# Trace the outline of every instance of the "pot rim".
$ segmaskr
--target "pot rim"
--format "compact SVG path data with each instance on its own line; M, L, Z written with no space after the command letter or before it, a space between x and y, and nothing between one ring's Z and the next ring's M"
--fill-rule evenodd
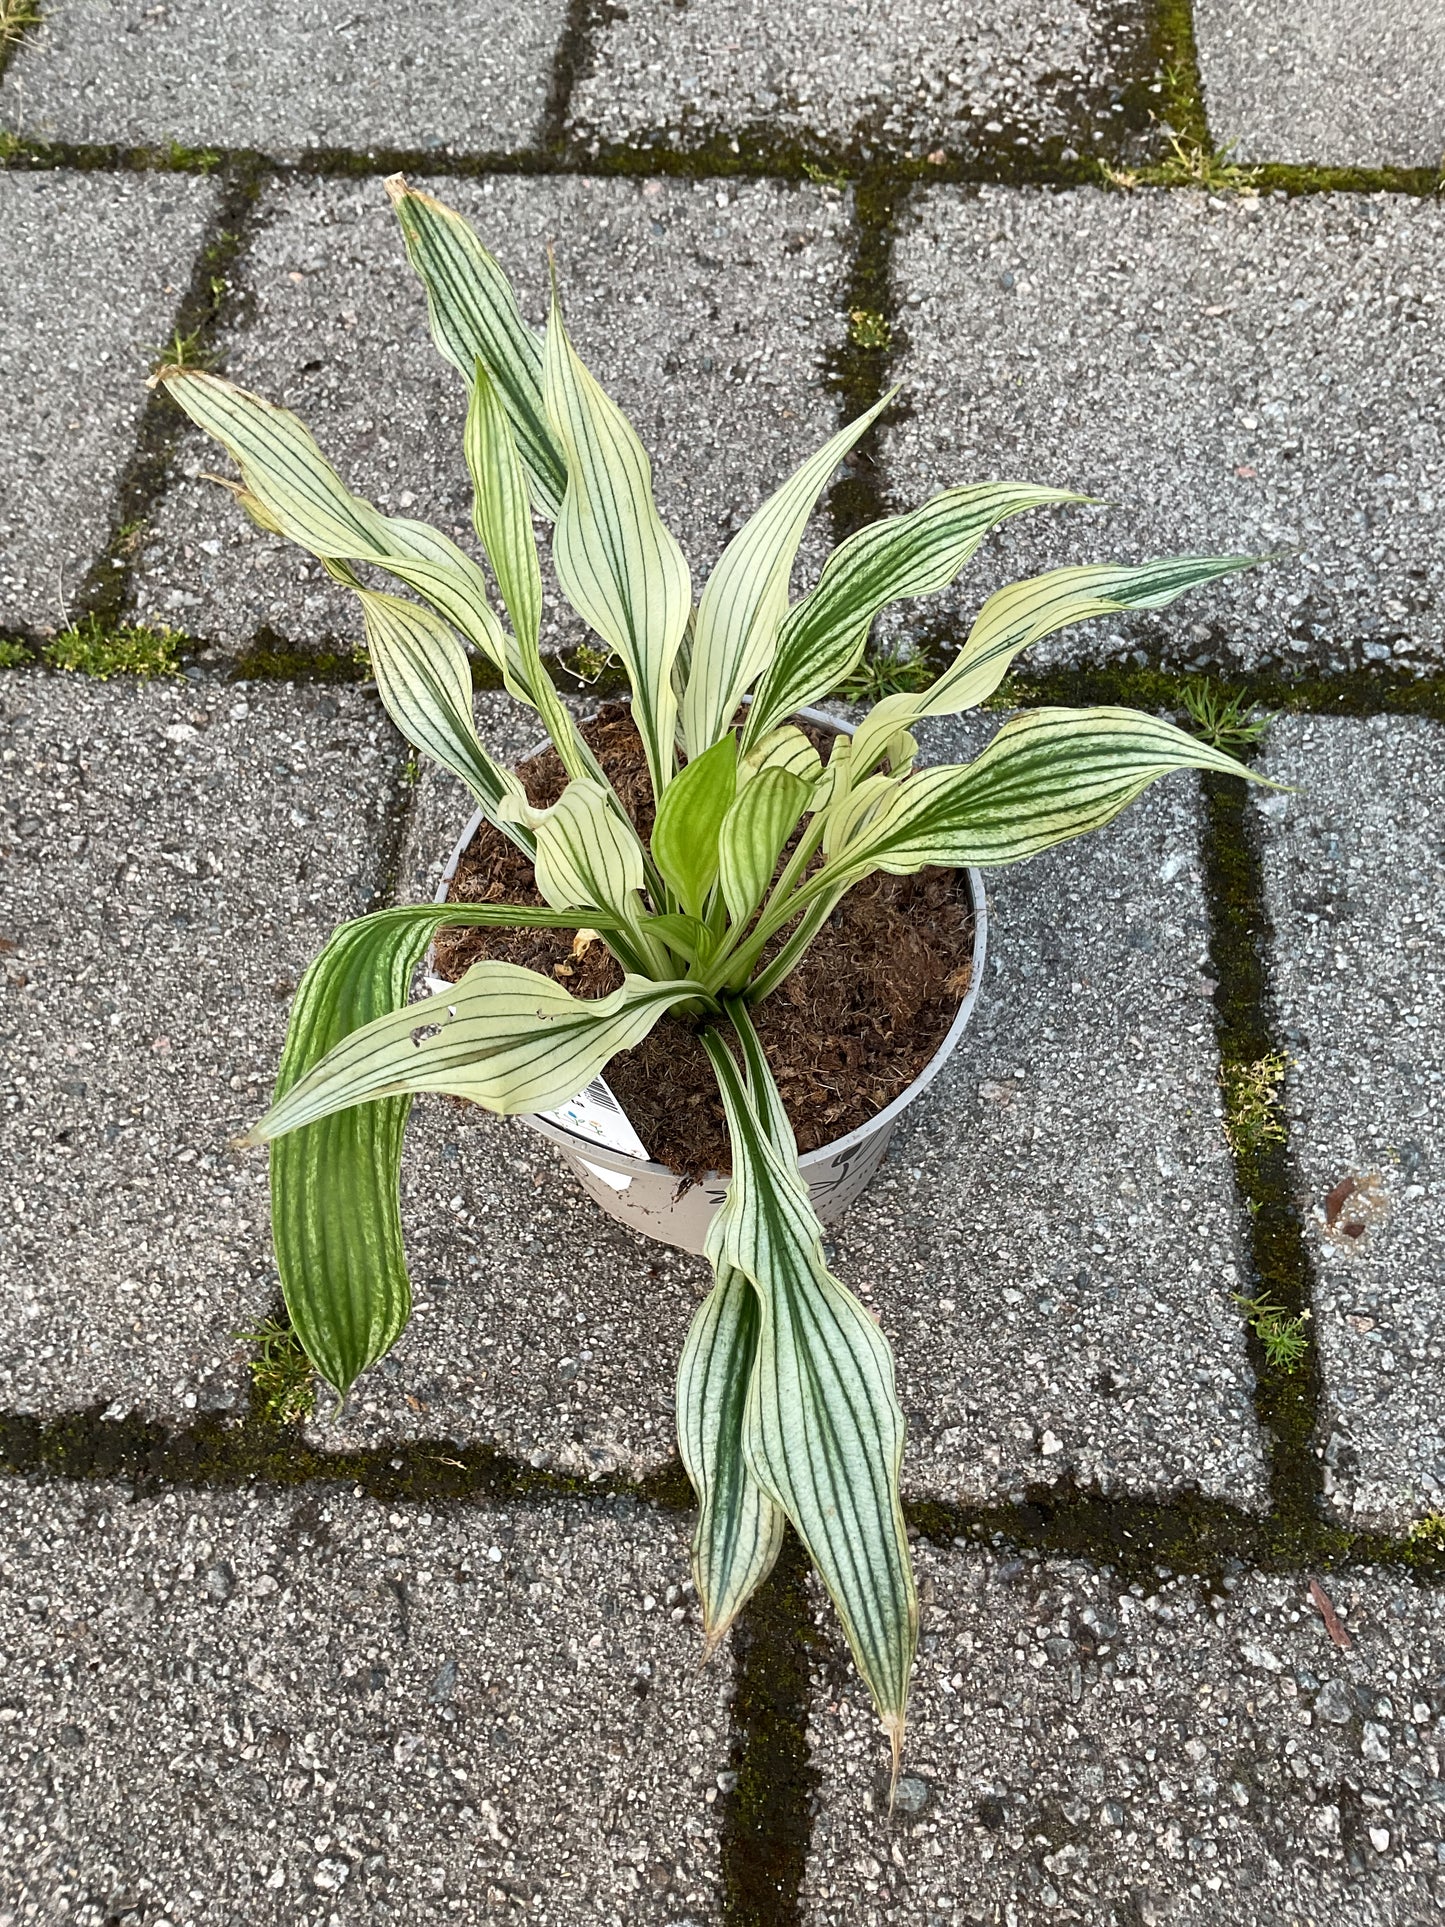
M915 1079L886 1106L853 1131L799 1156L799 1168L805 1178L811 1166L828 1163L891 1126L934 1080L956 1048L971 1018L982 983L986 958L988 923L984 881L979 869L969 865L964 871L974 920L969 987L942 1042ZM620 1174L653 1176L683 1182L671 1167L651 1159L640 1159L568 1131L535 1114L518 1114L518 1122L592 1163ZM432 900L443 904L461 859L484 819L484 813L478 808L464 826L445 865ZM812 707L794 712L813 724L852 736L857 725ZM546 738L523 757L524 761L552 746ZM729 1177L712 1171L705 1182L728 1183Z

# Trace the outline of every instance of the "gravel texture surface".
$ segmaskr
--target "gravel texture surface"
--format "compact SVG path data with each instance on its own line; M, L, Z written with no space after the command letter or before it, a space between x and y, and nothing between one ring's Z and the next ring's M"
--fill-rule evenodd
M1326 165L1434 167L1445 157L1445 94L1439 82L1445 59L1445 0L1390 0L1383 6L1360 6L1352 0L1194 0L1195 35L1212 134L1220 145L1235 143L1236 159Z
M150 367L167 339L217 194L212 183L189 177L0 172L0 363L9 371L0 389L0 629L52 630L67 625L72 598L107 542L114 493L133 449Z
M1108 830L989 877L989 960L974 1019L949 1065L901 1124L882 1172L835 1232L839 1273L876 1309L897 1353L900 1397L910 1424L905 1476L910 1491L964 1503L1022 1494L1027 1484L1072 1478L1111 1492L1192 1488L1251 1507L1265 1503L1264 1472L1252 1408L1253 1383L1236 1308L1241 1214L1221 1127L1195 792L1189 778L1160 784ZM929 736L929 760L969 756L992 733L992 719Z
M911 415L886 435L885 480L898 507L911 507L939 488L1000 476L1074 487L1106 505L1018 519L996 538L964 589L922 609L970 615L985 592L1018 575L1067 563L1192 552L1279 553L1273 565L1187 597L1168 612L1120 625L1094 622L1040 647L1038 661L1123 655L1147 645L1175 664L1438 664L1445 656L1445 554L1438 537L1445 478L1437 347L1445 260L1445 207L1399 197L1217 198L1186 191L1069 192L932 189L906 218L894 265L905 346L895 368Z
M173 1492L139 1500L118 1485L31 1486L12 1481L0 1489L4 1552L0 1567L0 1771L8 1822L0 1841L0 1919L182 1927L331 1927L534 1918L573 1927L717 1919L716 1779L727 1760L727 1662L702 1670L681 1527L618 1504L454 1513L394 1510L335 1488L277 1494Z
M516 282L530 320L546 316L546 246L554 241L570 330L581 353L630 416L654 460L657 501L697 572L711 564L736 526L837 427L837 404L824 385L823 357L842 340L846 201L833 190L711 183L504 179L426 183L471 220ZM394 218L379 182L295 181L269 191L258 236L242 272L243 321L223 345L223 372L299 412L349 483L392 511L429 519L471 547L471 493L460 448L465 402L461 381L431 346L423 293L406 263ZM295 548L255 530L213 485L192 478L224 460L198 432L185 441L179 472L141 562L140 607L235 653L267 626L294 645L352 644L361 631L352 599ZM587 634L548 582L544 645L572 646ZM821 527L805 552L816 569L826 548Z
M574 96L570 123L576 137L609 143L690 145L732 135L752 147L813 140L918 158L941 148L952 155L1047 145L1055 151L1117 153L1127 146L1160 93L1141 21L1096 0L1050 0L1031 6L1012 0L985 7L976 0L848 0L761 11L740 0L706 0L680 8L670 0L633 0L605 15L590 65Z
M369 908L381 879L398 761L396 740L376 706L359 693L125 684L12 672L0 678L0 1059L3 1068L0 1409L51 1412L95 1404L162 1415L234 1409L242 1399L245 1369L232 1333L267 1314L274 1298L263 1159L238 1157L228 1142L262 1108L273 1078L290 993L303 967L335 922Z
M69 0L27 38L6 81L0 123L33 138L109 143L252 148L282 157L327 147L506 153L540 140L552 61L567 17L564 0L416 0L403 12L369 0L343 5L331 0L237 8L223 0L189 0L185 6L147 6L144 0Z
M1298 789L1261 805L1268 901L1276 935L1273 975L1284 1043L1294 1060L1287 1088L1292 1147L1317 1274L1315 1335L1323 1350L1326 1401L1322 1424L1328 1491L1352 1522L1403 1530L1423 1513L1445 1513L1445 1422L1440 1397L1445 1341L1445 949L1439 908L1445 895L1445 729L1428 722L1383 717L1362 721L1289 718L1274 725L1264 766Z
M887 1821L885 1756L870 1709L838 1652L819 1669L813 1717L814 1760L823 1777L804 1917L814 1927L954 1927L1072 1921L1091 1927L1236 1924L1240 1927L1426 1927L1445 1902L1445 1609L1439 1595L1377 1570L1323 1575L1350 1651L1333 1646L1304 1576L1151 1577L1136 1584L1077 1564L917 1547L924 1630L897 1806Z

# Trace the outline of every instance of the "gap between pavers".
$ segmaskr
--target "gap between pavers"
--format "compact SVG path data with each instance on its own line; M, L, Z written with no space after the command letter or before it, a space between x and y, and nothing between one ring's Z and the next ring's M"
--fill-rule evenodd
M818 1669L809 1739L822 1784L803 1912L809 1927L960 1927L970 1923L1046 1920L1278 1927L1285 1920L1326 1927L1424 1927L1445 1901L1445 1602L1380 1568L1322 1575L1351 1651L1333 1646L1304 1575L1155 1576L1128 1584L1108 1567L917 1546L923 1632L897 1807L888 1821L886 1757L869 1707L822 1612L832 1651Z
M729 1662L698 1667L701 1636L681 1528L628 1502L490 1510L396 1510L333 1488L296 1493L174 1491L139 1500L123 1486L0 1482L0 1651L0 1773L8 1822L0 1846L0 1898L19 1919L60 1919L90 1927L132 1916L190 1927L331 1927L382 1920L406 1927L531 1915L568 1927L716 1920L719 1882L717 1776L727 1763Z
M14 58L0 101L0 124L26 137L107 144L258 149L284 159L327 147L511 153L541 140L553 59L567 23L566 0L488 0L488 5L415 0L403 14L374 0L264 1L239 12L221 0L189 0L185 7L147 6L144 0L70 0L48 9Z
M1156 649L1170 666L1353 668L1362 661L1437 668L1445 655L1445 561L1437 533L1445 491L1445 440L1439 396L1440 289L1445 271L1445 208L1399 196L1215 197L1191 191L1013 190L929 189L906 211L893 265L902 352L893 365L908 417L884 434L883 481L896 509L958 483L1010 478L1067 487L1101 498L1101 506L1019 517L993 539L961 589L905 620L915 634L937 610L970 619L984 593L1020 576L1060 565L1200 552L1274 555L1269 565L1188 595L1169 610L1120 622L1093 621L1040 646L1034 663L1095 661Z
M1274 929L1272 968L1282 1041L1292 1060L1286 1088L1292 1150L1316 1278L1314 1334L1322 1351L1324 1398L1321 1429L1327 1495L1350 1523L1400 1532L1425 1513L1445 1513L1445 1427L1440 1396L1445 1345L1445 954L1439 922L1445 884L1440 825L1445 821L1445 729L1427 721L1382 716L1360 721L1297 717L1275 722L1261 767L1293 789L1258 802L1267 902Z
M1160 783L1106 830L987 877L990 951L974 1017L950 1063L900 1125L879 1176L832 1235L840 1274L878 1314L894 1345L910 1440L904 1482L910 1493L967 1504L1023 1496L1026 1485L1069 1478L1107 1492L1149 1493L1186 1487L1254 1509L1266 1503L1266 1479L1240 1316L1230 1294L1240 1288L1242 1215L1221 1123L1196 779L1181 776ZM992 734L995 720L977 718L926 733L928 761L969 760Z
M1242 161L1364 167L1436 167L1445 164L1445 97L1439 82L1445 59L1445 4L1440 0L1390 0L1384 5L1360 5L1357 0L1194 0L1194 29L1207 112L1214 141Z
M356 690L212 689L12 672L0 677L0 1052L4 1079L3 1150L6 1232L0 1243L0 1288L6 1307L0 1351L0 1408L51 1415L94 1404L159 1416L238 1410L244 1402L244 1353L232 1334L263 1319L274 1303L264 1155L233 1153L229 1141L263 1109L275 1075L289 1000L304 967L336 922L375 907L394 831L400 746L376 703Z
M60 172L0 172L0 361L10 372L0 391L0 628L55 631L73 620L75 594L106 546L115 492L134 447L149 367L163 352L219 192L213 183L192 177Z
M918 159L941 148L952 156L1042 149L1070 160L1082 153L1120 154L1138 141L1162 95L1142 16L1093 0L998 0L843 0L843 4L759 10L739 0L678 7L673 0L634 0L606 12L572 101L569 123L574 140L644 149L659 143L686 148L731 137L750 149L826 143Z
M466 216L514 279L528 319L540 327L547 309L547 246L553 243L569 332L595 374L628 414L653 459L657 503L699 579L749 513L837 428L837 403L825 384L825 360L843 341L849 199L835 190L756 183L554 179L415 180ZM397 223L379 179L274 181L265 193L253 248L237 272L241 320L220 340L220 372L298 412L347 483L391 513L428 519L472 551L471 490L460 446L466 401L460 377L431 345L423 289L407 264ZM145 616L169 621L234 656L268 629L291 647L353 646L361 632L356 602L296 547L254 529L221 490L197 477L227 466L215 444L188 432L139 566L136 597ZM544 540L544 649L570 647L591 636L558 596ZM827 549L818 523L803 552L814 575Z

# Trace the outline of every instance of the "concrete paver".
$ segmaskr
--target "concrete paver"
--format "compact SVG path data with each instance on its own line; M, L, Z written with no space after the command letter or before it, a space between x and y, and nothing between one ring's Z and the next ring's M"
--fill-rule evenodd
M1265 1504L1264 1471L1238 1309L1241 1214L1221 1126L1196 799L1192 780L1170 780L1101 834L989 876L990 956L974 1020L949 1065L901 1124L882 1172L835 1232L839 1272L876 1309L897 1353L900 1397L910 1424L904 1483L911 1492L958 1502L991 1501L1069 1476L1108 1492L1190 1487L1252 1508ZM970 756L992 732L991 721L929 736L929 760Z
M713 0L679 8L669 0L634 0L626 9L609 9L574 97L570 123L576 138L643 146L663 143L686 147L733 135L753 146L815 140L920 158L940 148L951 154L1039 146L1075 153L1117 153L1126 146L1158 91L1141 20L1090 0L980 5L978 0L861 0L759 11L740 0Z
M1445 879L1439 828L1445 808L1445 730L1428 722L1382 716L1366 720L1283 718L1271 730L1264 767L1294 789L1260 805L1267 899L1274 928L1273 980L1284 1044L1293 1059L1286 1091L1292 1146L1317 1273L1314 1333L1323 1351L1325 1406L1321 1424L1329 1495L1351 1522L1402 1531L1424 1513L1445 1513L1445 1426L1439 1395L1445 1339L1445 958L1438 913Z
M1233 146L1237 159L1322 165L1436 167L1445 159L1445 98L1438 81L1445 55L1445 4L1440 0L1394 0L1386 7L1361 8L1346 0L1194 0L1195 35L1207 108L1215 141Z
M263 1106L274 1075L290 992L333 924L373 906L391 833L400 747L376 704L359 692L121 684L13 671L0 679L0 1039L5 1236L0 1239L0 1409L50 1413L96 1404L160 1415L237 1409L243 1399L245 1364L232 1334L269 1313L277 1291L270 1251L264 1159L237 1157L228 1142Z
M144 0L72 0L51 10L24 43L6 80L0 123L31 138L100 143L250 148L285 158L324 147L507 154L540 141L552 64L566 19L565 0L488 0L487 4L418 0L403 13L370 0L343 5L331 0L234 8L221 0L190 0L186 6L147 6Z
M116 1485L2 1486L0 1772L8 1821L0 1847L0 1919L98 1926L124 1918L183 1927L308 1927L537 1917L566 1927L717 1919L717 1775L727 1761L727 1662L701 1670L682 1526L624 1505L440 1513L391 1508L334 1488L280 1494L171 1492L138 1500Z
M1107 1568L921 1545L916 1551L924 1627L897 1810L888 1824L883 1750L863 1695L838 1654L818 1672L811 1733L822 1785L803 1917L815 1927L954 1927L1063 1920L1098 1926L1235 1921L1241 1927L1425 1927L1445 1901L1445 1779L1445 1602L1380 1569L1323 1575L1352 1650L1333 1646L1303 1576L1153 1577L1127 1584Z
M111 506L146 402L145 376L169 334L217 195L213 183L191 177L0 172L0 362L10 371L0 390L0 629L53 630L67 626L75 593L108 539Z
M896 368L911 415L885 437L885 483L900 508L955 483L1005 477L1076 487L1108 506L1015 521L993 541L961 590L926 608L966 614L998 583L1057 564L1203 551L1277 554L1273 564L1191 596L1159 616L1083 626L1036 650L1034 661L1120 657L1147 645L1177 664L1354 666L1382 661L1435 665L1445 658L1445 560L1437 535L1445 472L1435 346L1445 249L1445 209L1399 197L1218 198L1186 191L1066 192L946 189L921 196L897 246L895 277L906 346Z
M546 246L554 241L569 327L580 351L629 414L653 458L657 500L700 579L737 526L837 425L836 401L825 389L823 359L842 340L847 201L831 189L567 178L423 182L469 218L516 282L530 321L546 316ZM300 412L347 480L388 508L431 520L471 547L470 489L461 452L463 386L430 344L423 292L406 263L395 221L379 182L308 181L272 187L242 279L248 318L222 345L224 373ZM267 627L294 645L349 644L361 634L353 600L294 548L254 530L213 485L193 478L218 466L214 445L191 435L141 561L140 607L234 653ZM572 646L587 633L549 585L543 646ZM826 547L820 530L806 552L816 570Z

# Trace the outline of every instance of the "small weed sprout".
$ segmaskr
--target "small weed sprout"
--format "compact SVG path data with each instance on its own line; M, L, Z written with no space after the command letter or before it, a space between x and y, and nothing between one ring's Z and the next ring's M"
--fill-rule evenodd
M39 24L41 16L38 0L0 0L0 49L17 43L26 30Z
M161 369L173 367L189 369L208 368L214 359L214 353L206 347L201 329L196 329L183 334L177 328L170 342L152 350L151 373L158 373Z
M850 311L849 338L854 345L865 350L874 351L886 350L891 344L891 329L886 318L879 310L857 308Z
M85 674L103 680L117 674L130 674L145 679L179 674L178 650L186 638L170 627L128 623L109 626L93 614L57 635L42 651L43 660L52 668Z
M892 694L921 691L927 688L934 678L935 672L926 659L890 649L881 649L866 657L840 684L836 693L849 702L873 704Z
M14 668L28 662L32 659L30 650L23 644L16 640L0 639L0 670Z
M1249 1064L1225 1063L1219 1076L1225 1106L1224 1133L1235 1154L1252 1154L1268 1144L1282 1142L1287 1134L1279 1112L1280 1090L1291 1060L1282 1050L1268 1053Z
M1308 1340L1304 1327L1311 1314L1307 1311L1293 1316L1266 1297L1253 1298L1234 1293L1234 1298L1264 1348L1268 1363L1276 1369L1291 1373L1300 1367L1308 1351Z
M596 683L608 669L614 659L613 651L584 642L577 645L564 660L564 665L569 673L580 683L587 686Z
M1445 1555L1445 1515L1431 1514L1421 1518L1411 1526L1407 1535L1407 1544L1412 1548L1440 1555Z
M262 1421L272 1426L295 1425L311 1415L315 1406L315 1388L312 1366L293 1328L273 1317L263 1322L256 1330L235 1333L236 1339L256 1347L250 1363L255 1408Z
M1182 700L1189 732L1215 747L1237 755L1261 742L1274 720L1273 714L1257 712L1243 692L1229 690L1213 683L1208 677L1199 677L1186 684L1182 692Z

